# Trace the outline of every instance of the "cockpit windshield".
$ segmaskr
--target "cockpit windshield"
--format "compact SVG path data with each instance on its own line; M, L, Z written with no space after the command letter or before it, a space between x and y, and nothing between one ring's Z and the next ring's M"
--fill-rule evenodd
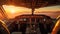
M32 9L23 7L19 7L10 5L3 5L3 7L7 14L9 18L14 18L15 17L19 15L26 14L31 14L32 13ZM43 14L53 17L51 18L56 18L60 13L60 5L54 5L56 6L51 6L39 8L35 9L34 14ZM12 16L13 16L14 17L12 17Z

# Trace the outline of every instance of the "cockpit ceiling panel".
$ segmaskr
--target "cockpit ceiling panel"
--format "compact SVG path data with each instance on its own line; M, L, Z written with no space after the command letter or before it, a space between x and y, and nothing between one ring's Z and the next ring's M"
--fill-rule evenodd
M60 5L60 0L0 0L1 4L13 5L25 7L30 8L34 7L37 8L48 6L55 5ZM2 1L4 2L1 2Z

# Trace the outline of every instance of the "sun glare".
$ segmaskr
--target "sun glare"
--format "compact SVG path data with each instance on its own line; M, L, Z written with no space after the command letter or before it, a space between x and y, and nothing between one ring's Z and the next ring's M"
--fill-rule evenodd
M18 7L12 6L3 5L4 8L6 12L12 13L13 14L17 12L18 11Z
M23 14L28 14L26 13L31 14L31 9L23 7L19 7L10 5L3 5L3 7L5 10L8 16L8 17L12 18L13 15L13 17Z
M3 7L7 13L8 12L12 13L23 12L24 11L25 12L30 12L31 10L31 9L23 7L18 7L10 5L3 5ZM29 11L27 11L27 10L28 10Z
M16 12L14 8L11 8L9 9L12 14L14 14Z

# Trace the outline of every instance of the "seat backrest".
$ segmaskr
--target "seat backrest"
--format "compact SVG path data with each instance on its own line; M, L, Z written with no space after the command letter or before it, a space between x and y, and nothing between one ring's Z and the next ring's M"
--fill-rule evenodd
M10 34L10 33L5 23L1 20L0 21L0 32L1 30L0 34Z
M58 20L57 21L51 33L52 34L57 34L58 30L59 32L60 26L60 19Z

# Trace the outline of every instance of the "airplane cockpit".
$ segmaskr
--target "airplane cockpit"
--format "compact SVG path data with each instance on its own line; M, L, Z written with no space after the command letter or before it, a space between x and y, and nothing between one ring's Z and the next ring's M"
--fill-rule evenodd
M0 34L60 34L60 0L0 0Z

